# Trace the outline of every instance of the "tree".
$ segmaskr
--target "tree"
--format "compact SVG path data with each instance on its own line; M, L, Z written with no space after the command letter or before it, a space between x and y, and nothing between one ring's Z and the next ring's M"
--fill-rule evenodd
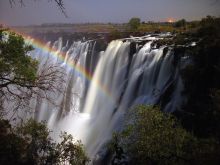
M185 28L186 24L186 20L184 19L180 19L182 20L179 20L174 23L174 27L181 28L181 27Z
M37 78L36 74L37 70L37 66L38 62L25 54L32 50L32 47L24 44L24 41L22 37L11 32L5 31L0 31L0 38L1 36L0 45L0 51L1 49L0 56L0 88L7 88L9 92L8 86L11 84L15 84L20 86L24 86L28 88L32 86L36 80Z
M140 18L137 18L133 17L135 18L131 18L128 23L129 29L132 31L137 31L138 27L139 27L141 22Z
M80 141L74 141L73 137L64 132L61 136L61 143L56 143L51 139L49 135L50 131L49 131L44 123L38 123L34 120L31 119L22 125L15 127L11 126L7 120L2 120L1 118L0 122L0 126L1 130L0 135L0 164L10 165L13 164L18 164L22 165L35 164L37 165L44 164L50 165L55 164L59 165L60 164L83 165L88 164L89 160L84 151L83 146Z
M164 113L160 111L158 107L144 106L140 106L128 111L128 116L125 118L126 120L125 128L118 136L116 143L118 143L116 148L122 147L125 153L129 158L129 164L138 164L142 165L163 164L206 164L211 162L217 150L215 147L217 143L215 141L208 139L198 139L184 129L173 115ZM120 162L125 162L121 160ZM216 157L218 161L218 157Z
M6 112L4 109L4 104L14 104L14 108L10 108L11 110L15 110L23 107L28 105L28 101L33 97L38 96L49 99L48 92L54 92L58 89L57 84L63 83L63 78L64 74L62 68L58 68L58 66L54 65L50 65L49 63L45 63L42 68L38 71L38 62L26 54L33 49L32 46L25 44L24 40L21 36L9 31L10 30L0 29L0 93L1 111Z

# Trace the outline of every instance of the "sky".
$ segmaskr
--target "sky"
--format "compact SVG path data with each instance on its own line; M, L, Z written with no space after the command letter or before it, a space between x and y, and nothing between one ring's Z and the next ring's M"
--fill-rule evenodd
M21 7L18 3L12 7L10 5L9 0L0 0L0 23L8 25L39 25L43 23L83 23L102 22L106 23L110 22L115 23L123 23L127 22L132 17L139 17L143 21L166 21L170 18L176 20L184 18L189 21L193 20L197 20L208 15L216 16L220 16L220 0L63 0L64 2L65 10L68 16L67 18L62 14L54 2L51 2L54 0L36 0L38 1L30 0L24 0L25 6Z

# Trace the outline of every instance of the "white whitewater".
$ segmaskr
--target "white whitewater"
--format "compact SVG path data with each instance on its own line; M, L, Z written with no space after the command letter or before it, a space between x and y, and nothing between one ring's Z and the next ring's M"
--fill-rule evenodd
M152 48L151 44L155 37L147 36L143 38L146 42L142 43L140 38L134 38L123 40L112 41L104 52L101 52L96 56L94 52L88 53L90 51L94 51L95 41L81 42L74 42L71 46L69 42L64 44L61 39L53 43L53 47L57 47L57 52L66 51L65 62L61 61L38 49L31 53L41 61L42 66L49 57L51 63L54 63L65 69L66 74L65 83L63 84L64 94L58 93L52 97L59 106L56 107L45 100L32 100L31 104L35 109L36 113L35 118L48 121L48 125L54 132L55 139L60 131L66 131L71 134L77 139L81 139L85 145L88 155L93 159L111 137L114 130L120 129L120 124L123 118L123 115L129 108L138 104L160 104L160 101L168 89L173 86L170 98L164 108L165 111L171 112L178 108L181 104L181 97L182 83L179 74L179 70L181 63L174 64L174 54L172 50L165 47L157 48ZM94 71L92 80L90 82L84 77L66 64L70 60L75 60L77 65L90 70L97 56L99 57ZM131 51L132 44L135 44L132 49L136 50Z

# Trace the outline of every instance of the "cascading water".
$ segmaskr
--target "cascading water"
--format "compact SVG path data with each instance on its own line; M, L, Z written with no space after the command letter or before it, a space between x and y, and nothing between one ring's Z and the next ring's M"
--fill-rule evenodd
M62 40L61 38L53 43L52 49L57 51L52 53L43 51L42 49L36 48L31 54L32 57L40 61L39 68L40 72L45 65L52 66L59 66L61 71L62 69L64 73L64 80L63 84L56 84L58 85L57 89L62 89L62 92L56 92L50 94L54 102L58 105L57 107L52 104L45 99L38 98L37 100L31 100L31 103L36 112L35 118L40 121L43 120L47 120L50 126L52 126L56 120L68 114L73 112L77 112L81 111L83 105L82 104L87 88L87 79L80 73L72 67L73 63L76 67L87 68L86 63L88 60L89 49L93 46L94 42L90 41L84 42L78 41L69 46L67 41L66 45L63 46ZM63 56L62 59L58 57L61 52ZM47 42L47 46L50 46L51 42Z
M169 95L169 98L163 107L164 110L171 112L178 108L181 104L181 97L182 83L179 74L179 69L182 64L180 59L176 65L174 57L174 53L171 49L164 46L158 49L152 47L152 43L157 37L146 36L141 38L134 38L112 41L104 52L94 53L95 41L80 42L75 42L70 46L68 41L63 47L61 38L52 45L57 48L57 53L61 52L65 52L65 60L61 61L55 58L50 59L50 54L37 49L32 52L33 56L40 60L43 66L46 60L52 63L60 65L60 67L65 69L66 74L65 83L62 85L65 92L62 94L58 92L53 98L60 107L55 107L45 100L32 100L31 104L35 109L37 113L35 116L38 120L48 120L48 126L54 131L54 137L57 138L57 134L61 131L66 131L72 134L77 139L81 139L86 147L86 151L92 160L100 151L107 141L111 139L111 135L113 131L119 129L123 120L123 115L129 108L138 104L160 104L163 97L165 97L167 91L172 87L172 91ZM93 72L92 79L88 79L67 65L71 61L75 61L75 65Z

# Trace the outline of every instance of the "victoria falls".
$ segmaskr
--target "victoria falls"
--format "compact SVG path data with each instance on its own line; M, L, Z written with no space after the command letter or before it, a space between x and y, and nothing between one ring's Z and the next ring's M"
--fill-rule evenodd
M77 165L166 165L219 165L220 161L220 26L220 1L207 1L182 3L175 0L168 0L168 3L149 1L149 7L144 0L137 3L127 0L126 4L116 4L115 0L104 2L97 0L93 2L60 0L42 1L9 0L0 2L0 164L11 165L54 165L70 164ZM107 4L109 9L103 9Z

